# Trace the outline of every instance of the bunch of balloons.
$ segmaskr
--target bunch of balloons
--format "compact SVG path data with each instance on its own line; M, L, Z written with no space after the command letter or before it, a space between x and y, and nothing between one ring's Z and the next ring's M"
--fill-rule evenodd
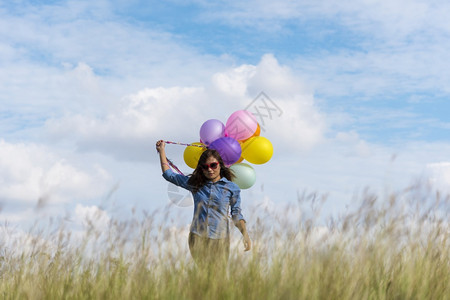
M242 189L250 188L256 182L256 173L251 165L241 162L244 160L253 164L263 164L269 161L273 154L273 147L271 143L267 138L260 136L260 127L253 114L245 110L240 110L233 113L228 119L225 125L219 120L215 119L211 119L204 122L200 129L200 142L196 142L186 148L184 152L184 161L190 167L195 169L202 153L208 148L217 150L221 156L225 164L232 169L236 177L232 180Z

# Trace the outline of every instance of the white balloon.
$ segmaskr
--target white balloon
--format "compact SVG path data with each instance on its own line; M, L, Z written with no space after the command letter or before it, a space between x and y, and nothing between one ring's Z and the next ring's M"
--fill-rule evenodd
M252 166L248 164L244 163L237 163L233 165L230 168L233 172L235 176L236 177L232 180L242 189L247 189L254 185L256 181L256 173Z

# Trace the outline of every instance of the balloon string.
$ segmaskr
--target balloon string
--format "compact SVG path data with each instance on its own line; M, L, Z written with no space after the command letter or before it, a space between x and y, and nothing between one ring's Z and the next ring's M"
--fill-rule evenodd
M193 144L189 144L177 142L167 141L163 141L168 144L173 144L187 146L193 146L202 148L206 148L206 146L202 145ZM176 170L178 173L184 176L184 175L174 163L166 157L166 158L168 162L169 166Z
M168 144L173 144L187 146L193 146L197 147L206 148L206 146L202 145L193 144L189 144L177 142L167 141L163 141Z
M166 159L171 167L174 169L180 174L184 176L184 175L173 162L166 157Z

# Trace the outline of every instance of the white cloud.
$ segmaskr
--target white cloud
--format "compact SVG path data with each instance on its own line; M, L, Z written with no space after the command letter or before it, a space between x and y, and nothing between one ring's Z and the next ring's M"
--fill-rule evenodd
M100 232L106 232L109 227L109 225L111 218L106 211L103 210L96 206L85 206L78 204L75 209L75 214L74 216L76 223L82 224L86 228L92 228Z
M252 65L243 65L233 69L230 71L217 73L212 77L212 81L215 87L221 92L232 97L242 98L246 96L248 92L247 80L255 75L256 71L256 67Z
M443 26L442 20L443 11L448 7L448 3L444 1L434 1L434 2L419 0L412 1L404 0L399 0L395 1L355 1L338 3L333 7L326 8L328 1L324 1L320 11L329 16L334 16L343 15L342 19L346 25L351 26L356 30L362 30L378 36L388 36L393 39L406 38L416 33L426 33L430 31L446 29L448 26Z
M72 201L82 199L89 199L101 196L106 190L111 179L110 175L99 166L86 167L82 169L74 166L69 162L53 153L46 147L33 144L13 144L0 140L0 198L12 203L18 202L43 205L47 203L56 203Z
M197 141L202 112L199 108L201 107L207 111L209 106L203 90L199 88L184 88L180 87L166 88L148 88L123 98L120 104L98 117L78 114L51 120L46 123L46 127L51 138L64 140L75 141L79 149L83 151L99 151L107 154L111 154L120 159L131 160L147 160L150 153L154 152L154 144L156 140L161 138L174 139L182 139L191 142Z
M364 140L360 138L357 132L353 131L347 132L338 132L334 140L337 145L341 144L346 151L345 156L356 156L358 157L367 158L371 156L372 152L371 146Z
M428 178L429 182L433 188L447 194L450 194L450 162L440 162L438 163L431 163L427 165L426 171L426 175Z
M21 209L19 213L13 212L9 212L5 209L1 211L0 218L0 223L3 224L21 224L35 220L37 216L36 211L31 208L26 208L28 209ZM0 205L3 205L2 201L1 203L0 201Z
M245 65L217 74L213 78L213 82L218 89L241 99L242 106L255 114L258 121L263 129L260 135L264 136L266 130L270 131L270 140L279 146L294 150L309 149L318 143L322 141L326 126L325 117L315 105L315 100L310 90L305 85L303 79L296 76L289 67L279 64L278 60L271 54L265 54L257 65ZM265 96L254 99L263 92Z
M280 64L273 54L265 54L257 66L255 74L249 78L248 85L249 94L256 94L262 90L274 97L292 97L292 95L306 95L312 93L312 90L307 88L307 87L301 78L297 77L288 66Z
M401 0L391 1L346 1L342 2L324 1L307 2L303 1L279 1L275 3L257 0L247 2L230 1L220 9L205 5L205 21L210 22L222 22L240 28L253 27L258 33L264 32L275 39L281 35L287 39L292 38L295 43L302 43L298 36L306 36L305 42L308 46L298 45L300 52L307 51L295 58L292 67L308 75L321 92L330 96L340 95L366 97L378 95L424 92L435 93L440 92L449 93L450 72L442 62L450 59L447 49L450 47L448 37L450 29L446 14L450 7L446 1Z
M5 251L4 255L10 259L18 258L22 255L37 255L35 254L51 255L51 251L56 249L56 245L53 241L49 240L42 236L37 236L29 232L23 231L22 229L10 227L4 225L0 227L0 242L2 246L3 251ZM35 249L39 249L39 253L35 253L38 251Z
M209 3L204 5L205 10L204 16L207 21L221 21L236 26L243 26L256 27L269 31L284 29L283 22L294 20L301 23L313 20L327 19L347 26L352 30L369 32L370 34L381 35L389 34L396 38L409 36L414 32L419 32L439 30L446 31L450 28L445 20L445 12L450 5L445 1L402 0L390 1L356 1L335 2L326 0L313 2L284 0L275 2L269 2L260 0L244 1L228 1L226 6L221 5L220 11Z
M91 244L96 242L96 240L88 240L89 236L94 229L96 234L94 237L98 240L100 234L107 236L111 229L109 225L111 219L107 213L96 206L85 206L78 204L75 209L73 217L75 220L69 222L59 218L59 222L55 223L53 218L46 219L29 210L20 213L21 218L5 218L5 222L0 227L0 242L8 252L11 257L18 257L23 254L28 255L35 255L37 251L45 255L53 255L58 248L63 247L68 247L67 250L76 249L87 242ZM27 221L26 216L35 222L27 225L31 227L26 228ZM83 226L83 230L77 230L73 225ZM60 210L53 215L55 216L62 215ZM92 251L87 251L86 254L92 255ZM19 224L19 226L10 226L15 223ZM61 242L63 238L64 243Z
M40 126L46 119L78 112L82 114L99 115L102 109L110 110L124 95L128 95L146 87L171 86L182 84L192 84L210 76L210 70L221 65L230 59L199 54L195 49L184 44L174 35L153 29L130 25L118 16L112 16L111 2L71 1L49 5L34 4L22 1L20 5L16 4L6 5L0 12L0 49L2 69L0 73L0 84L2 107L8 110L18 124L22 120L18 117L27 111L33 114ZM20 125L11 128L12 131L20 129Z
M271 97L280 110L273 114L273 118L259 119L266 123L260 125L270 128L273 142L282 145L288 145L294 149L309 149L322 140L326 124L324 118L315 106L313 96L305 91L301 78L296 78L286 66L280 66L274 55L265 55L257 66L245 65L213 75L210 83L206 83L200 87L147 88L123 98L121 104L110 108L97 116L75 114L49 120L45 125L50 136L55 139L74 140L80 150L98 151L111 154L118 158L128 160L148 160L148 153L154 151L154 143L157 139L164 138L186 142L198 141L200 125L208 119L219 118L225 125L227 117L237 110L246 108L260 91L264 91ZM258 99L249 109L252 113L256 106L262 114L267 114ZM88 66L82 66L88 72Z

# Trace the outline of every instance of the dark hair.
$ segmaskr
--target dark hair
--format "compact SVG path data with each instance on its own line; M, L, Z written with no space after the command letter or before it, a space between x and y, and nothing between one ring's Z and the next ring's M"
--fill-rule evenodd
M188 184L193 187L193 192L197 192L200 188L208 182L208 178L204 175L202 167L206 162L207 159L212 156L212 157L216 158L220 165L220 176L225 178L231 181L235 176L232 171L232 170L226 167L218 151L212 149L208 149L204 151L200 157L196 168L188 180Z

